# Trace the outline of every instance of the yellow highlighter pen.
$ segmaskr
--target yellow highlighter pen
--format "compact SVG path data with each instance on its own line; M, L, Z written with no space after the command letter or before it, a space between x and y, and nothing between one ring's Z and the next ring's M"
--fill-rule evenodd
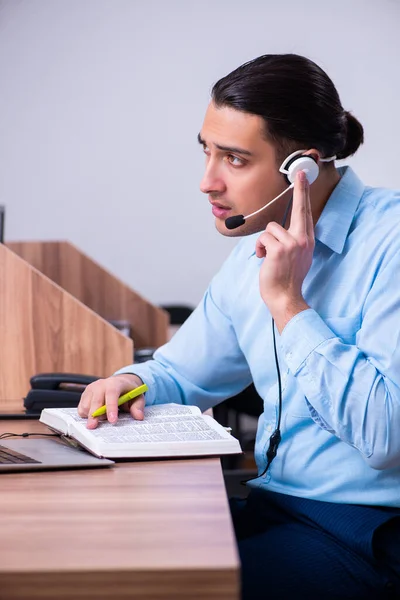
M120 406L126 402L135 398L148 391L148 385L144 384L128 392L119 397L118 402L118 406ZM106 405L104 405L92 413L91 417L98 417L106 414Z

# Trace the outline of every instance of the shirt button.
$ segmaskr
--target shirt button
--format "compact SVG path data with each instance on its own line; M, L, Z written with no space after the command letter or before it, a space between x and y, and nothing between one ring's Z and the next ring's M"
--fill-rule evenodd
M266 428L267 432L271 432L272 430L272 426L273 425L269 424L268 425Z
M286 354L286 358L290 360L292 358L292 354L293 353L289 352Z

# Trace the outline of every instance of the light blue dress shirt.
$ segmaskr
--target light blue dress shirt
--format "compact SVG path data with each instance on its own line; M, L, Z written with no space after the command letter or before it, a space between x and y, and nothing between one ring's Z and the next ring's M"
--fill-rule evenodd
M323 210L315 229L316 244L312 266L303 284L303 295L310 308L293 317L277 339L283 391L282 438L277 455L266 474L253 480L250 485L282 493L332 502L400 507L400 193L388 190L365 187L351 168L340 169L342 177ZM152 361L123 368L119 372L136 373L149 387L145 403L177 402L197 405L204 410L239 392L253 381L264 402L264 412L259 418L255 454L259 474L265 469L269 439L276 426L278 410L278 385L274 357L270 314L259 293L259 269L262 262L255 254L256 234L241 240L213 279L200 304L168 344L157 350Z

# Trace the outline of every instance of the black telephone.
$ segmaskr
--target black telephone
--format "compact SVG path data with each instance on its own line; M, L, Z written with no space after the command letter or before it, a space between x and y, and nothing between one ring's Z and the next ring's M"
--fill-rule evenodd
M87 385L100 378L99 377L87 375L68 373L40 373L30 378L31 389L24 399L24 404L26 415L35 416L40 416L41 410L45 408L74 407L78 405L81 395Z

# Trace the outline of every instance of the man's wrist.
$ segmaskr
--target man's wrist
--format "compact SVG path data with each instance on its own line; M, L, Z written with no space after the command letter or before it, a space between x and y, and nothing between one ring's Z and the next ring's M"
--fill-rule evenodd
M113 375L113 377L123 378L124 380L128 382L132 382L132 386L133 385L137 387L141 386L144 383L141 378L137 375L133 373L121 373Z
M310 308L308 304L305 301L303 297L295 298L284 297L277 299L275 298L273 302L266 302L279 333L281 334L283 330L292 318L301 312Z

